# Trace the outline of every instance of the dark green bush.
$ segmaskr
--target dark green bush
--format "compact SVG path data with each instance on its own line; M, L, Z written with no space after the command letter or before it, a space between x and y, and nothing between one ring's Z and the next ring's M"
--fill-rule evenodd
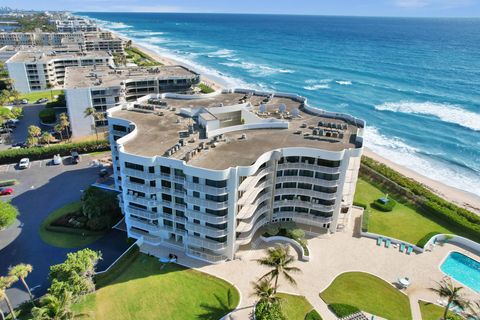
M66 108L66 102L64 93L60 93L62 94L59 94L57 99L53 101L51 101L46 104L46 108Z
M204 94L213 93L215 90L209 86L203 83L201 83L197 86L200 88L200 92Z
M17 182L17 180L15 179L9 179L11 180L6 180L0 181L0 187L4 187L11 186L15 185Z
M96 231L108 229L112 227L121 217L121 211L116 194L112 192L105 191L95 187L89 187L84 192L82 196L82 212L84 216L88 218L87 225L89 229Z
M255 316L256 320L287 320L283 313L282 312L281 307L279 303L268 304L265 300L262 300L257 303L255 310Z
M314 309L307 313L304 319L305 320L322 320L322 318L319 313L315 310Z
M44 108L46 109L41 110L39 114L39 119L40 117L41 122L50 124L55 122L56 120L56 113L54 109L48 108Z
M24 149L13 149L2 151L0 151L0 164L6 164L15 163L24 158L29 158L31 161L51 158L57 154L64 156L70 155L70 152L75 149L80 153L86 153L111 150L108 141L104 140L94 141L64 144L59 144L41 147L35 147Z
M360 207L364 209L367 209L367 205L363 203L359 202L353 202L353 205L356 206Z
M346 304L332 304L328 305L329 309L338 317L340 318L348 316L355 313L360 312L360 309L354 306L353 306Z
M362 218L362 225L361 227L363 232L368 232L368 228L370 215L370 211L368 210L364 210Z
M428 241L434 236L442 233L438 232L430 232L422 238L416 243L416 246L423 248Z
M371 204L371 207L384 212L391 212L395 206L396 205L396 201L392 199L387 199L390 200L386 203L384 203L379 199L376 200L376 201Z
M94 277L94 281L97 289L107 285L126 269L132 262L136 259L140 252L138 245L132 245L127 251L119 260L114 263L108 271L96 274Z
M9 226L14 223L19 213L17 208L9 203L8 202L0 201L0 230Z

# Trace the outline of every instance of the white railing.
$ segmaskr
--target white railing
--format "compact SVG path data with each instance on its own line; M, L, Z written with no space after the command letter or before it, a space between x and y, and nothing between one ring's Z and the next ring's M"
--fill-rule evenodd
M241 220L239 220L236 230L238 232L248 232L258 223L258 219L264 214L268 212L270 209L270 205L266 205L259 209L258 209L249 221Z
M129 181L124 181L123 184L124 184L124 188L130 189L134 191L138 191L146 193L156 193L160 191L155 187L152 187L144 184L136 183Z
M156 206L158 204L157 200L152 200L154 199L140 197L129 194L125 195L125 200L131 201L138 204L144 205L150 207Z
M200 233L213 237L222 237L227 235L229 230L225 229L218 229L206 226L204 226L190 222L187 222L187 227L188 231L191 231Z
M238 211L237 217L241 219L249 219L255 212L258 207L263 201L270 199L272 195L271 194L270 192L267 192L259 198L253 203L244 205L239 212Z
M216 255L210 254L200 251L190 248L188 248L186 253L189 255L205 260L210 262L214 262L214 263L223 261L227 260L227 257L222 255Z
M210 186L204 185L206 184L201 184L190 182L185 182L185 188L191 190L197 191L210 194L215 195L225 194L228 193L228 189L226 187L222 188L218 188Z
M241 233L237 239L237 244L239 245L243 245L249 243L252 239L255 234L258 230L269 222L268 218L263 218L255 224L254 228L247 232L243 233Z
M159 230L159 226L157 225L151 224L137 219L133 217L130 217L129 221L128 221L131 226L135 227L149 231L158 232Z
M251 187L255 185L262 177L273 172L273 168L271 167L266 167L259 172L253 176L250 176L245 179L240 185L238 189L241 191L247 190Z
M328 167L314 164L310 164L297 162L298 163L286 163L278 164L277 168L278 170L293 169L303 169L307 170L316 171L329 174L336 174L340 173L340 167Z
M220 209L224 209L228 208L228 201L221 202L217 202L204 199L197 198L192 196L188 196L187 195L186 200L189 204L198 205L206 208L219 210Z
M214 241L207 239L200 238L196 237L191 237L190 235L187 239L187 244L189 244L208 249L213 250L222 250L227 248L227 244Z
M239 199L237 203L239 205L244 205L252 202L259 193L263 191L268 187L272 185L272 181L270 180L266 180L259 185L255 187L250 188L247 190L245 192Z
M292 194L319 198L327 200L332 200L336 199L336 193L326 193L313 190L310 190L298 188L282 188L280 189L276 189L275 191L275 195L292 195Z
M335 187L339 184L338 180L328 180L320 179L312 177L294 176L284 176L280 177L276 177L276 183L289 182L302 182L307 183L314 184L326 187Z
M155 175L151 173L148 173L143 171L127 168L121 168L121 171L123 174L124 175L136 177L144 179L154 180L155 179Z
M152 220L157 219L163 216L165 215L161 213L157 213L145 210L144 210L130 206L127 206L127 212L136 216Z
M274 213L272 218L274 219L289 218L293 219L295 221L306 224L310 224L315 223L323 225L323 224L330 223L333 221L333 217L318 217L310 214L306 214L295 212L284 211L282 212Z
M191 210L186 210L185 215L188 217L189 221L193 221L193 219L197 219L198 220L215 224L219 224L224 223L228 221L228 215L222 216L217 216L206 213L199 212Z
M334 206L333 205L327 206L328 205L317 204L312 202L308 202L299 200L279 200L274 202L274 208L277 208L287 206L298 206L316 209L320 210L324 212L330 212L334 210Z

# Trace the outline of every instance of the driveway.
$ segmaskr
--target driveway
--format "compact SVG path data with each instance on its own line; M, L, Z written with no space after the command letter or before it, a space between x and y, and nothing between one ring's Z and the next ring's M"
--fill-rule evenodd
M1 198L5 201L10 198L13 205L17 206L20 212L16 225L6 230L0 232L0 275L5 275L8 271L8 267L20 263L30 263L34 269L27 279L27 283L33 288L36 296L44 294L49 285L48 274L50 266L64 261L68 252L79 250L79 248L71 249L57 248L44 243L39 236L38 230L43 220L53 211L67 204L78 200L81 195L81 191L88 187L98 176L98 168L90 165L94 157L84 155L80 164L76 165L68 165L50 166L48 160L33 162L30 168L22 171L16 169L14 165L0 166L0 176L4 179L14 178L19 180L19 184L14 187L14 195ZM112 230L110 233L88 247L102 252L103 259L96 268L101 271L109 265L128 247L125 234L118 230ZM16 287L8 290L9 297L15 305L25 300L28 296L18 282Z

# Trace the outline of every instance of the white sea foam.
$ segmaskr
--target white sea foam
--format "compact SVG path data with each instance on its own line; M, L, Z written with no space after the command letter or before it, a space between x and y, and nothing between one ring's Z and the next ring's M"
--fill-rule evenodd
M294 71L289 69L276 68L265 65L249 62L241 61L239 60L235 62L224 62L219 64L234 68L238 68L243 69L255 76L268 76L273 74L284 73L294 73Z
M418 149L408 145L402 140L396 137L387 137L379 132L378 128L372 127L366 127L364 136L365 146L383 157L432 179L453 187L480 195L480 175L472 174L471 170L458 166L452 165L448 165L442 162L428 157L421 154Z
M345 80L339 80L334 82L338 83L336 84L343 85L351 85L352 83L351 81Z
M107 27L113 29L125 29L132 28L132 26L126 24L121 22L112 22L108 23L108 22L104 25Z
M211 58L215 57L222 58L229 58L234 57L235 54L233 50L225 49L221 49L216 51L207 53L207 56Z
M400 102L390 102L375 106L375 110L397 112L415 114L431 115L436 117L445 122L453 123L476 131L480 131L480 114L469 111L464 109L459 106L445 103L421 102L402 101Z
M324 84L329 83L333 81L332 79L309 79L305 80L305 83L308 84Z
M304 86L303 89L311 91L314 91L324 89L328 89L330 88L329 84L314 84L316 85Z

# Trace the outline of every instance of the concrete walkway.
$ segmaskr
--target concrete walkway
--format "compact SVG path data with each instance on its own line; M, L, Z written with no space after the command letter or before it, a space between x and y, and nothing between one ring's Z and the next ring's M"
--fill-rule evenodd
M299 286L293 287L281 279L279 291L302 295L306 297L309 301L325 320L336 318L329 310L325 302L319 297L319 293L325 290L338 275L350 271L358 271L370 273L382 278L393 286L399 278L407 276L411 279L412 285L406 290L402 290L410 299L413 320L421 319L418 299L436 303L438 297L427 288L435 286L435 282L445 277L439 267L445 257L452 251L458 251L478 260L480 257L450 244L436 247L433 252L409 255L399 252L398 248L388 248L377 246L375 240L364 238L356 237L351 225L343 231L327 237L309 239L308 243L312 258L310 262L296 261L295 265L301 269L302 273L294 275ZM230 315L228 319L249 319L255 300L251 295L252 291L252 282L268 271L265 267L259 266L255 260L264 256L264 249L268 246L260 241L258 247L245 251L238 252L236 260L218 264L208 264L189 257L173 249L143 245L142 250L158 256L166 257L170 252L179 255L179 263L224 279L236 286L241 294L241 301L238 309ZM479 295L472 290L465 288L465 295L470 299L479 299Z

